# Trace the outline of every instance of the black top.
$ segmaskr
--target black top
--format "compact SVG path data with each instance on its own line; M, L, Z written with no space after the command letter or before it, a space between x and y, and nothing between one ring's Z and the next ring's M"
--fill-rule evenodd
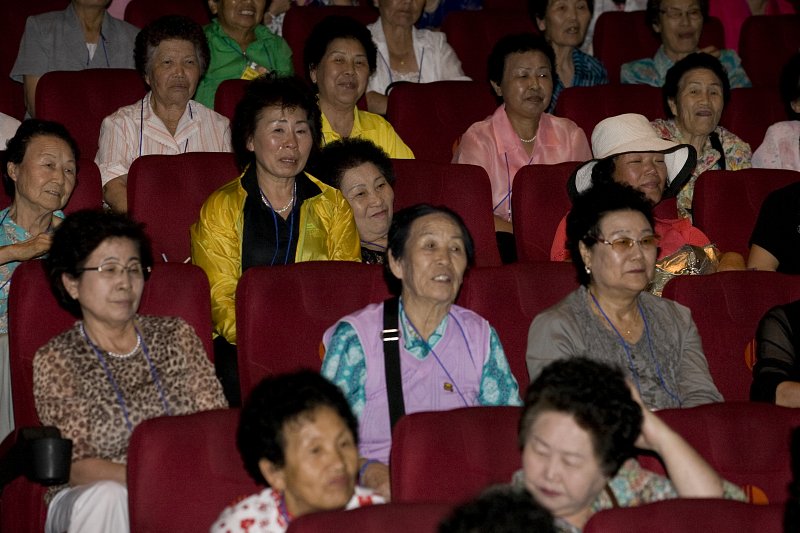
M800 274L800 182L775 190L767 196L760 210L758 218L750 240L751 245L755 244L766 250L776 257L779 263L777 272L793 274Z
M775 307L766 313L759 324L756 336L756 352L757 360L753 370L754 381L751 386L750 396L752 401L760 401L774 403L777 385L785 381L800 381L800 362L797 358L797 354L800 347L800 300L788 304Z

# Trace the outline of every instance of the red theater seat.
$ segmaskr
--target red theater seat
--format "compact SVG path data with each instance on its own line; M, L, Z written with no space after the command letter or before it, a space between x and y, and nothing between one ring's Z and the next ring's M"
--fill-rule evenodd
M391 296L383 280L383 267L351 262L327 261L298 263L293 265L249 268L239 281L236 295L237 343L241 391L243 400L247 397L254 386L264 377L306 368L318 371L321 367L323 332L341 318L370 304L383 301Z
M674 499L636 507L611 509L595 514L584 527L584 533L617 533L623 531L627 533L720 533L724 532L751 533L777 532L782 531L783 506L762 506L727 500L695 499Z
M600 15L596 24L593 40L593 46L594 54L606 67L611 83L618 83L620 79L620 71L622 64L642 58L652 58L661 44L661 39L646 22L645 11L620 12L616 11L609 11ZM720 20L714 17L709 17L705 22L699 44L700 48L712 45L720 49L724 48L724 29Z
M760 87L732 89L731 98L725 107L720 120L720 124L741 138L750 145L753 152L762 144L767 129L773 124L787 119L782 101L777 86L764 86ZM800 33L800 25L797 29Z
M568 87L559 95L555 115L571 119L581 127L589 140L597 123L608 117L626 113L636 113L644 115L650 120L664 117L662 101L662 92L660 88L643 85L626 85L613 84L588 87Z
M394 187L395 197L394 211L420 203L447 206L461 216L475 243L475 266L494 266L502 264L495 239L491 200L491 187L488 176L483 168L475 165L457 165L417 160L402 160L396 159L392 161L397 179Z
M759 169L746 169L737 171L708 171L702 174L696 183L693 198L693 224L703 231L723 252L732 251L740 253L747 257L750 238L763 202L769 193L797 181L799 173L788 170Z
M219 86L215 95L215 100L214 107L215 111L228 118L233 123L236 107L243 96L250 80L234 79L223 81Z
M387 118L403 141L412 149L416 158L444 163L449 163L453 158L453 148L462 135L473 123L483 120L493 113L497 105L488 83L475 81L440 81L429 83L400 83L391 90L388 101Z
M39 81L36 90L36 108L37 118L56 121L65 125L78 144L82 157L93 160L97 154L100 131L103 119L120 108L134 103L144 97L147 88L139 75L134 69L90 69L79 71L55 71L44 74Z
M124 20L142 29L148 24L165 15L181 15L189 18L202 26L210 22L210 15L206 3L192 0L131 0L125 8Z
M369 532L394 533L435 533L439 524L449 513L451 509L450 505L430 503L387 503L389 504L368 506L348 511L332 511L316 513L300 517L290 524L287 533L317 533L321 532L332 533Z
M779 82L780 72L791 56L800 49L800 15L765 15L748 17L742 27L739 40L739 51L742 61L742 65L755 87L768 86L776 87Z
M517 445L517 426L520 414L519 407L472 407L447 411L413 413L399 419L393 431L390 465L391 471L392 496L393 502L432 502L450 504L460 503L479 495L482 490L493 484L510 482L512 474L521 467L520 454Z
M239 499L263 490L246 472L236 445L236 435L239 418L239 409L221 409L182 416L162 417L146 421L137 426L131 438L128 451L127 476L131 532L138 533L168 531L172 533L207 531L226 506Z
M726 401L747 400L752 380L752 370L755 360L753 341L758 323L766 311L776 305L788 303L800 298L800 277L773 272L735 271L702 276L678 276L668 282L663 292L663 297L671 299L690 308L701 338L704 351L713 380Z
M201 207L211 193L240 174L236 166L233 154L222 152L195 152L176 155L148 155L137 158L130 167L127 188L129 215L138 221L143 222L150 237L155 262L172 261L182 262L190 258L190 226L198 220Z
M530 165L522 167L517 173L513 183L512 210L514 234L519 262L550 261L550 252L558 225L571 208L571 202L567 189L568 178L580 163L576 162L567 162L554 165Z

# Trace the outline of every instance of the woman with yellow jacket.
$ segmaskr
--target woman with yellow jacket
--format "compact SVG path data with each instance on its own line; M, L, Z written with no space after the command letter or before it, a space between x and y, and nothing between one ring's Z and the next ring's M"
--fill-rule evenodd
M236 285L243 272L252 266L277 265L316 260L360 260L359 236L350 207L341 193L304 172L311 151L317 149L321 139L320 112L313 95L306 86L296 79L267 77L251 82L244 97L237 107L232 128L232 141L242 175L215 191L204 203L198 220L191 229L192 260L206 271L211 285L212 316L216 333L215 350L217 354L233 351L225 344L236 345L235 302ZM224 386L227 380L220 374Z

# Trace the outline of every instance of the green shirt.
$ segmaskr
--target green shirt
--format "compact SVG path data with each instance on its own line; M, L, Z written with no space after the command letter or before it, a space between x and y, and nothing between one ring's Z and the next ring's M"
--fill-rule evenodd
M245 68L249 63L254 62L270 71L283 76L293 75L292 52L286 41L281 37L274 34L261 24L257 25L255 29L256 40L249 45L243 54L238 43L224 32L216 18L210 23L204 27L211 54L211 60L208 70L198 86L194 99L209 108L213 109L216 90L222 81L230 79L240 79Z

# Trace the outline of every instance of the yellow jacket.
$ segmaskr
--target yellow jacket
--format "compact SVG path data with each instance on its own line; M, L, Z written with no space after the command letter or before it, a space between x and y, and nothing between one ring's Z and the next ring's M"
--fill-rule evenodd
M350 138L361 138L371 141L382 149L393 159L414 159L414 155L411 149L407 146L389 123L381 116L354 107L354 123L350 134ZM341 139L340 135L334 131L324 112L322 118L323 145Z
M236 344L235 301L236 288L242 273L241 268L244 205L247 194L241 185L241 175L210 195L201 208L199 219L191 228L191 249L193 263L203 268L209 279L211 291L212 316L215 332L232 344ZM360 261L360 240L350 207L340 192L307 175L310 180L321 189L321 194L304 200L300 208L299 232L295 262L322 260Z

